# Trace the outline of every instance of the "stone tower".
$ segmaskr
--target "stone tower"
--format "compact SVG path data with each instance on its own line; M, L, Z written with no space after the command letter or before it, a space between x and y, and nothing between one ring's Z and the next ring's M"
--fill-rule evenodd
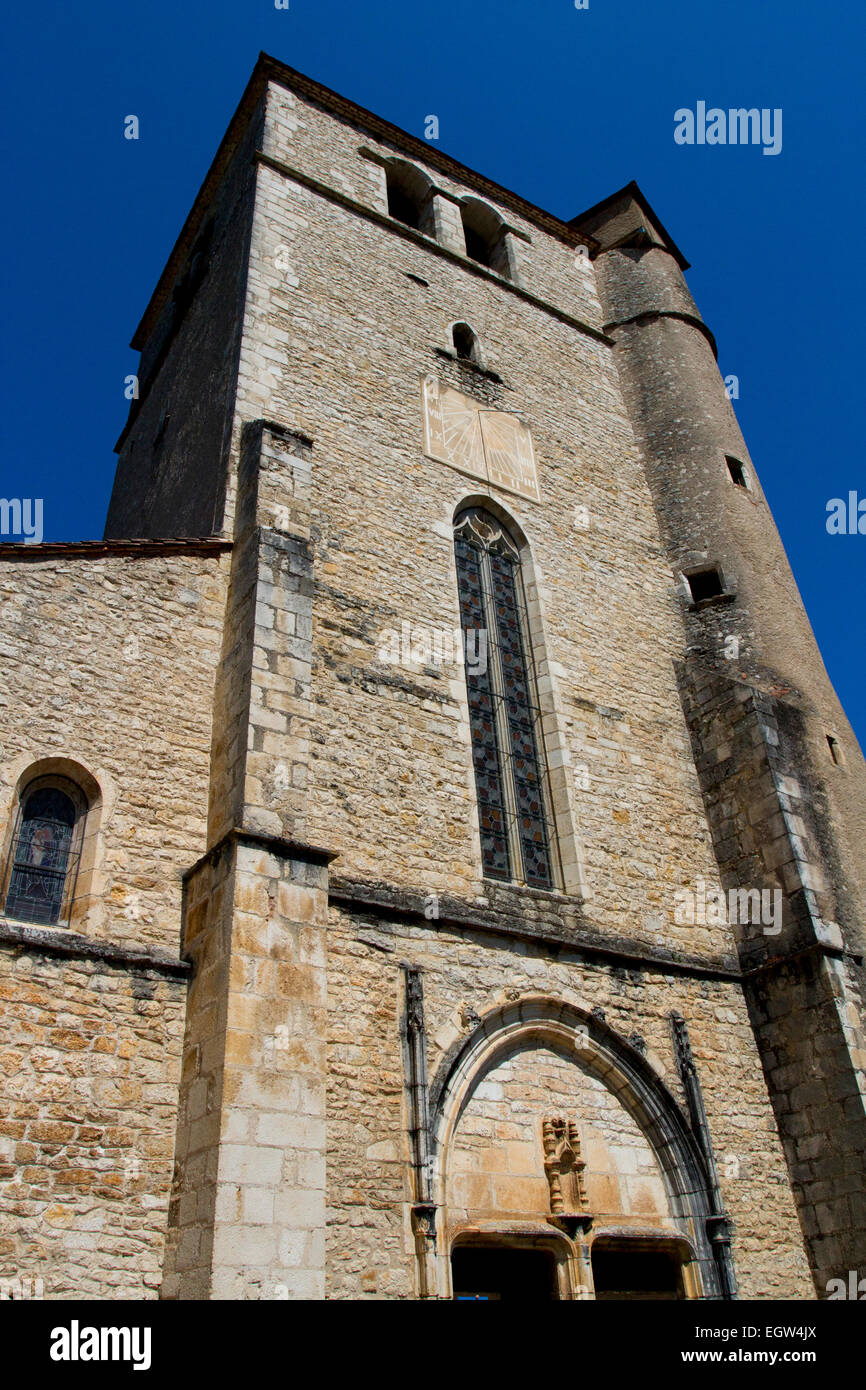
M72 546L0 547L0 584L16 615L7 623L0 814L5 818L2 945L10 1065L0 1195L8 1257L48 1294L181 1298L812 1298L865 1262L861 1009L863 760L825 673L673 243L633 184L569 224L263 54L138 328L139 390L124 432L104 540ZM28 696L41 669L52 694L34 713ZM63 653L44 638L62 607ZM49 840L56 862L49 892L41 857Z
M862 996L866 886L866 769L855 737L828 678L784 551L716 364L715 342L688 291L682 272L688 265L634 183L576 219L574 225L595 236L602 247L595 262L608 332L614 337L624 396L644 459L665 549L685 603L686 647L677 672L722 880L728 889L763 883L784 893L784 926L779 934L737 939L749 1008L816 1271L822 1280L839 1260L861 1264L866 1205L860 1191L866 1134L863 1104ZM706 586L693 592L692 575Z

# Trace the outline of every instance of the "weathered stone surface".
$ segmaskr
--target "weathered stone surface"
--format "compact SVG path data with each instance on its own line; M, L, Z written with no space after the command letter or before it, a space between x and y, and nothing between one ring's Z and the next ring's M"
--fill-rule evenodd
M855 962L859 893L847 878L863 759L842 727L849 788L828 787L817 760L824 722L839 715L812 646L803 699L785 677L772 617L754 619L762 605L798 606L792 578L774 561L774 588L746 577L773 525L757 488L742 498L725 469L725 449L740 449L701 322L660 228L646 210L648 253L624 246L639 198L569 226L283 68L264 59L139 329L142 393L124 432L105 545L0 554L4 606L0 807L7 852L27 768L83 778L90 810L70 928L0 930L8 1110L0 1129L0 1271L44 1277L47 1295L246 1299L448 1297L454 1241L538 1242L556 1251L564 1296L592 1297L591 1249L596 1238L638 1239L677 1253L688 1297L720 1297L730 1268L743 1298L807 1298L859 1258L863 1212L856 1185L864 1060ZM460 628L452 521L466 503L491 507L519 540L562 880L552 893L483 878L465 675L459 662L392 653L404 630L445 638ZM489 412L516 417L537 461L538 501L424 454L423 380L432 376ZM786 905L778 937L705 914L684 921L677 900L700 893L779 886ZM542 1135L551 1114L572 1125L585 1165L586 1211L555 1214ZM430 192L419 231L389 217L385 174L399 157ZM481 198L502 234L488 268L468 258L460 209ZM716 555L736 583L719 604L688 604L684 574ZM744 661L726 668L715 647L743 629ZM689 1028L693 1075L672 1041L672 1015ZM452 326L474 330L478 361L458 358ZM700 515L687 519L674 495L687 481ZM799 606L792 623L802 650L813 640Z
M55 960L37 953L14 955L0 953L0 996L3 1002L2 1113L0 1128L0 1277L26 1276L41 1281L44 1298L156 1298L162 1279L163 1249L174 1145L176 1103L186 983L84 961Z

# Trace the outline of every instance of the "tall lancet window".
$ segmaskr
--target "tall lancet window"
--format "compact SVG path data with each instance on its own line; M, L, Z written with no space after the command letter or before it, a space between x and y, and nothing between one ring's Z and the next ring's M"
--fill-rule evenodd
M465 664L484 877L547 889L562 885L537 688L529 629L519 547L493 515L476 507L462 511L455 520L455 553L466 660Z

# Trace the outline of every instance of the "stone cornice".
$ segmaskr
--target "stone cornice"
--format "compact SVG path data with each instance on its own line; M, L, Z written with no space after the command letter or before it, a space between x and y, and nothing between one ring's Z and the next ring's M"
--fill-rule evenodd
M427 915L431 896L381 883L372 883L332 874L329 885L329 901L348 910L433 931L446 930L477 933L532 943L543 949L565 952L611 967L664 975L675 975L747 985L765 976L800 967L809 958L845 959L861 965L861 957L843 948L817 941L744 968L731 957L705 958L676 950L654 949L631 937L603 935L579 924L582 916L580 904L564 895L523 888L499 888L499 903L487 906L441 895L437 900L438 916ZM514 900L510 906L503 905L510 895Z
M240 845L260 849L283 859L292 859L325 867L337 856L338 852L304 842L287 840L280 837L244 829L240 827L234 827L227 832L182 874L182 881L186 883L209 862L219 857L227 847Z
M627 937L604 936L581 925L581 905L564 895L527 889L500 890L500 900L510 893L516 900L509 908L501 902L487 906L441 895L437 901L438 916L428 916L429 895L332 875L329 886L329 900L339 906L435 931L447 929L488 934L534 943L543 948L556 947L614 967L665 974L740 982L739 966L722 958L705 958L678 951L653 950L642 942Z
M636 324L641 326L645 323L654 322L664 319L674 319L685 323L697 329L707 341L711 348L714 358L718 359L718 351L715 338L711 330L700 318L682 311L666 310L648 310L624 319L605 324L604 331L609 334L613 333L616 329Z
M193 969L191 963L155 949L129 947L113 942L83 936L66 930L40 927L0 920L0 947L33 951L40 954L87 960L132 972L156 973L167 978L187 979Z
M69 542L53 542L37 544L15 543L0 543L0 560L29 561L44 561L69 558L97 560L102 558L119 557L146 559L158 556L179 555L218 555L232 549L232 540L213 537L146 539L115 539Z

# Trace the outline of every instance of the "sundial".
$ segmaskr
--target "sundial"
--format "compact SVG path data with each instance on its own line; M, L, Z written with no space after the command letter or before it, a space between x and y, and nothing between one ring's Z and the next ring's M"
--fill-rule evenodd
M479 412L476 403L458 393L446 389L444 400L440 394L444 460L472 474L484 474L484 449Z
M431 457L494 486L540 501L534 452L530 431L516 415L487 408L473 399L430 376L423 381L425 423L425 451Z

